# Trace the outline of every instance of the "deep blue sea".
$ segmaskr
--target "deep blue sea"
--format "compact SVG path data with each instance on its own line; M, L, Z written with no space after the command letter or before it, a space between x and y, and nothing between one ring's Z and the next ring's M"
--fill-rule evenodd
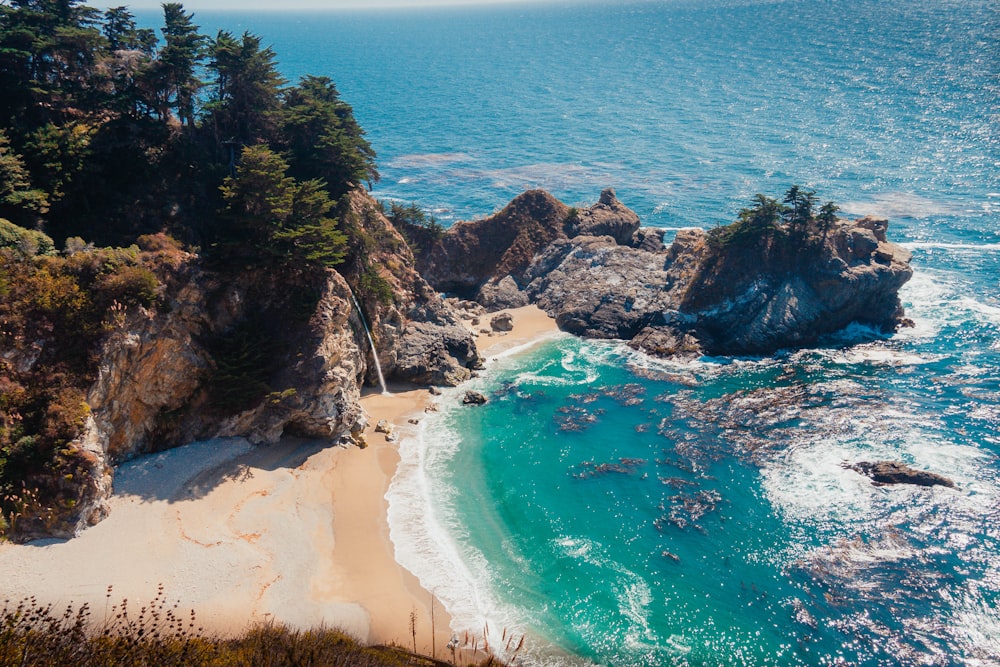
M855 326L815 348L763 358L706 358L686 365L654 360L618 344L561 336L494 361L474 384L492 399L482 408L461 407L452 393L401 442L402 464L390 491L390 519L398 556L449 609L458 628L488 634L494 648L527 633L524 664L679 665L1000 665L1000 12L994 0L671 0L667 1L310 14L196 14L203 30L255 31L276 49L284 75L328 74L352 106L378 154L382 178L375 196L417 202L446 223L490 214L526 188L544 187L569 204L592 203L608 185L650 225L671 229L728 223L756 192L779 196L794 182L854 215L875 214L890 218L890 236L912 250L915 275L902 294L913 327L887 338ZM890 458L953 478L958 488L876 487L842 463Z

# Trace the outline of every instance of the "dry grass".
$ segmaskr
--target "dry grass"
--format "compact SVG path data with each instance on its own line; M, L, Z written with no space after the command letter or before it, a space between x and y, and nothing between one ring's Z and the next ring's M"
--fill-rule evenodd
M0 612L0 667L49 667L53 665L72 665L82 667L142 666L157 667L287 667L350 667L403 666L442 667L452 664L416 654L395 646L367 646L340 631L324 628L302 631L275 624L255 625L236 637L211 637L197 625L195 611L183 611L167 602L162 585L152 602L137 609L126 600L111 605L112 590L108 589L108 605L99 619L88 605L58 609L31 598L15 603L5 601Z

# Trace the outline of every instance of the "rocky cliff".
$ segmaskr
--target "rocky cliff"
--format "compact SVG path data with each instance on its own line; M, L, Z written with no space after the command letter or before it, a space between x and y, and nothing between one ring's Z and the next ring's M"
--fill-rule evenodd
M385 376L391 379L421 383L456 384L469 376L480 360L473 339L437 293L416 273L409 248L381 213L379 205L359 191L344 200L340 213L355 242L349 261L337 270L248 267L211 268L198 256L173 249L170 262L154 262L160 285L157 303L149 307L133 306L115 311L114 323L94 354L97 360L94 381L86 390L85 417L80 435L65 448L62 457L76 461L71 482L61 483L60 495L73 501L44 506L19 518L16 537L66 536L105 517L115 462L194 440L240 435L255 443L273 442L285 433L336 441L361 432L365 418L358 404L363 383L376 381L372 352L365 329L368 323ZM27 349L1 351L19 373L30 374L44 356ZM46 489L63 477L63 463L27 482ZM53 343L41 337L30 345L44 347Z
M386 218L377 202L363 192L355 191L348 196L344 214L361 232L361 237L371 240L369 249L355 254L355 261L344 267L343 272L358 288L366 318L371 325L382 369L387 377L419 384L455 385L469 378L472 370L481 364L472 335L419 272L413 253L404 239ZM373 382L373 368L369 368L369 383Z
M886 239L887 221L873 218L792 227L780 224L755 229L741 223L708 232L696 229L680 231L670 246L664 248L661 232L639 228L638 217L618 202L612 190L603 192L599 203L572 216L543 193L531 192L521 195L499 214L479 223L465 223L459 232L450 232L421 262L429 265L427 275L438 289L454 289L458 283L477 299L487 294L484 305L538 303L566 331L590 337L624 339L639 348L660 356L767 354L782 348L804 346L855 321L891 331L904 321L897 290L912 276L909 253ZM470 269L456 269L454 248L477 249L476 230L486 228L492 257L514 252L520 258L512 272L504 262L470 261ZM522 209L521 200L546 201L546 215L527 224L518 216L505 216L504 211ZM537 237L531 262L525 260L527 244L507 247L493 245L503 239L517 238L539 228L545 231ZM489 287L507 285L501 299Z
M529 190L518 196L499 212L485 219L458 223L417 257L417 268L430 284L439 290L476 301L490 309L517 307L528 304L530 296L525 290L527 283L526 274L534 259L553 243L582 235L608 235L620 244L632 243L639 226L639 217L618 201L613 189L603 191L598 203L583 210L570 208L543 190ZM644 235L634 241L640 245L648 237Z

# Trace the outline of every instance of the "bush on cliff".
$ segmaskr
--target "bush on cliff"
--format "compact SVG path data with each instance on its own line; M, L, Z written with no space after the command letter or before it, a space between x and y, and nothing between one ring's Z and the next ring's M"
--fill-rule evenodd
M0 509L10 530L16 529L19 517L44 523L59 513L71 511L77 502L85 464L82 453L71 443L80 435L89 410L84 394L96 373L97 348L104 335L124 322L128 308L153 306L160 282L144 263L138 247L81 250L66 256L25 257L8 249L0 250L0 345L6 354L0 365Z

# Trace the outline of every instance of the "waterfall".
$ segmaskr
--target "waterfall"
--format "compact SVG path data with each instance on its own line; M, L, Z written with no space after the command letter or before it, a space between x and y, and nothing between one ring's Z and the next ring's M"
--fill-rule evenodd
M389 394L385 382L380 363L378 358L375 344L370 330L363 312L353 290L350 290L352 299L360 318L369 342L375 367L377 372L380 388L382 394Z

